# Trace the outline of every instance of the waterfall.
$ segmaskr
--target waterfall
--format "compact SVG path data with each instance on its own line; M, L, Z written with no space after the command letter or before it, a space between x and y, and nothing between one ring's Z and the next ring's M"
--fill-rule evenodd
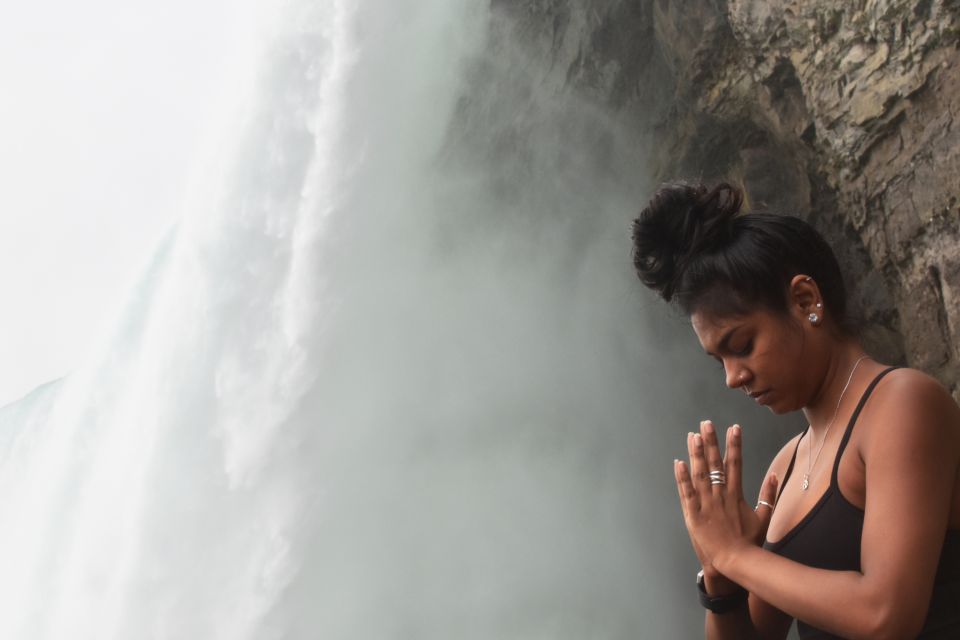
M189 210L163 241L97 356L69 376L0 411L0 637L23 639L594 638L685 637L703 623L668 613L679 593L695 607L690 548L670 541L682 532L668 465L682 439L671 400L721 379L717 371L674 379L689 350L671 337L684 329L641 290L630 272L629 221L648 187L642 140L615 116L567 87L504 17L479 0L287 0L264 16L261 50L244 99L235 103L224 145L199 176Z

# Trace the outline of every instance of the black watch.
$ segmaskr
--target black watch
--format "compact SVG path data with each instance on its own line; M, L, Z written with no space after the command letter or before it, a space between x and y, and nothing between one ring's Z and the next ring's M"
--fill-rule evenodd
M733 594L722 596L712 597L707 594L705 587L703 570L700 570L697 575L697 582L700 604L713 613L718 614L722 614L730 612L737 609L747 601L748 591L739 586L739 591Z

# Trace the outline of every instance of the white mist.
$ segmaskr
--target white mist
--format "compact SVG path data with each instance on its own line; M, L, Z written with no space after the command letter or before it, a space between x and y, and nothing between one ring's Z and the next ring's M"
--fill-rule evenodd
M570 93L506 22L477 0L287 1L266 19L260 60L224 139L231 141L199 173L189 214L162 244L111 335L88 367L0 412L0 638L148 638L297 639L320 638L679 638L702 623L671 608L679 592L696 607L692 591L692 553L673 539L681 530L668 465L682 439L676 401L687 422L709 399L705 379L720 387L720 374L694 372L679 381L690 351L671 340L680 327L635 284L630 268L629 221L647 189L642 144L605 111Z

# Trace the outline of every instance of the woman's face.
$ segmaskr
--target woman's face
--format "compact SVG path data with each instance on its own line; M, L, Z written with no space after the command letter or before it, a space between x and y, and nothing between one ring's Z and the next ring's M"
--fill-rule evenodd
M802 408L814 394L815 375L820 363L816 339L811 330L791 314L779 314L762 308L744 315L718 317L698 310L691 315L692 326L704 350L723 366L727 387L739 388L776 414L782 414Z

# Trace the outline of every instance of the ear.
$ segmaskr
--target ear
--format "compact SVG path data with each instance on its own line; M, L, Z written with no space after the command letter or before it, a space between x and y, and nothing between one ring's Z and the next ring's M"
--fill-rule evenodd
M788 288L788 306L792 314L806 322L816 325L823 323L824 311L823 300L816 282L809 276L801 273L792 278ZM812 314L815 314L817 319L813 320Z

